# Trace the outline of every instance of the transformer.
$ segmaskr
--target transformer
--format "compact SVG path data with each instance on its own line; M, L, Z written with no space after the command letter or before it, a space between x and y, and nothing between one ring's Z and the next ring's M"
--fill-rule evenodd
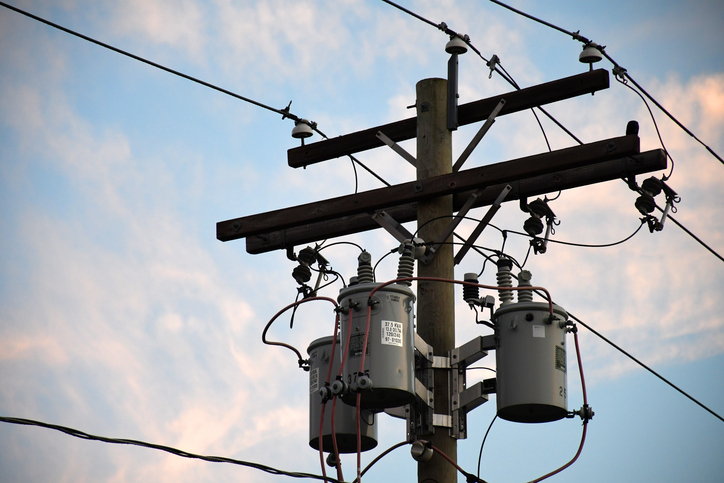
M324 423L322 429L322 451L330 453L334 452L331 423L333 402L331 399L323 403L320 391L324 386L330 363L332 363L331 380L339 373L340 359L338 351L339 343L336 345L335 354L331 354L333 337L329 336L318 339L312 342L307 350L310 357L309 386L309 446L319 451L319 439L320 423L322 416L322 408L324 407ZM338 401L334 404L335 431L338 453L353 453L357 451L356 408ZM361 450L366 451L374 448L378 445L377 436L376 415L368 410L362 410L360 423L361 439Z
M548 303L532 302L532 292L523 289L519 293L518 302L512 302L512 290L501 296L502 304L493 317L498 339L496 351L497 377L497 415L503 419L515 422L536 423L555 421L567 416L566 337L566 323L569 316L564 309L554 304L552 318ZM519 277L520 286L529 285L530 272L523 271ZM498 273L499 285L504 286L506 267Z
M340 321L340 354L344 354L345 346L349 340L349 348L344 366L342 383L346 386L342 395L343 401L351 405L356 405L357 394L361 394L361 407L377 411L387 408L398 407L415 401L414 350L414 329L413 320L415 296L407 285L399 284L387 285L376 292L370 301L368 294L380 284L364 282L341 289L338 299L341 308ZM363 348L367 323L368 306L372 306L367 347ZM363 349L365 353L364 369L360 368ZM349 319L349 308L353 312L351 325Z

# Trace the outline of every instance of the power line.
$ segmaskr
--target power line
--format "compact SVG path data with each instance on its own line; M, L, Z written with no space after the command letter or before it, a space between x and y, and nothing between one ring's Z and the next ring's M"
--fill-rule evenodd
M0 1L0 5L35 20L74 36L159 69L233 97L256 106L278 114L282 115L282 119L288 118L296 122L303 122L325 139L329 139L317 126L315 122L305 120L297 116L289 111L291 101L287 107L281 109L277 109L270 106L220 87L192 76L170 68L98 40L60 25L4 2ZM359 165L388 187L390 184L352 155L349 156L351 160Z
M277 109L254 100L240 95L228 90L162 65L126 51L103 42L60 25L16 7L0 1L0 5L30 18L77 37L105 48L138 61L191 81L246 102L281 115L285 118L289 118L297 122L302 120L288 110L289 106L284 109Z
M642 362L632 355L613 342L569 312L567 312L570 317L587 329L630 359L642 367L661 380L680 393L723 422L724 422L724 418L715 412L680 388L662 376Z
M622 67L609 55L605 51L605 47L594 43L585 37L578 32L571 32L564 29L553 24L514 8L498 0L489 0L494 3L529 19L542 24L566 34L586 45L594 47L614 65L613 73L617 76L622 76L628 79L671 120L685 132L698 142L712 155L724 165L724 160L690 130L677 119L633 79L626 69Z
M256 469L271 474L299 478L321 480L336 483L344 483L336 479L303 472L290 472L258 463L245 461L226 457L201 455L187 452L173 447L131 439L122 439L93 435L76 429L29 419L0 416L0 422L20 425L35 426L58 431L77 438L114 444L133 445L163 451L181 457L219 463L227 463Z

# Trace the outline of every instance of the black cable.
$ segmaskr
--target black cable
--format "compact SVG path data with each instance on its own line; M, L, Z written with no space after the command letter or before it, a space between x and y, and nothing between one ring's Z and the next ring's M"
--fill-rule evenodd
M21 425L36 426L61 432L77 438L114 444L133 445L163 451L181 457L193 459L198 459L210 462L234 464L259 470L271 474L291 477L296 478L304 478L329 481L335 483L343 483L336 479L308 473L287 471L268 466L262 464L218 456L208 456L191 453L171 447L163 445L130 439L120 439L94 435L68 427L28 419L0 416L0 422Z
M629 353L594 329L569 312L567 310L568 316L587 329L630 359L642 367L661 380L680 393L710 413L723 422L724 422L724 418L684 391L649 367Z
M62 26L18 8L1 1L0 5L30 18L77 37L120 54L175 75L228 95L254 105L282 115L285 118L289 118L297 122L302 119L286 110L274 108L249 98L240 95L191 76L167 67L100 41Z
M627 83L625 78L622 79L618 76L614 76L617 81L621 84L633 91L641 99L648 111L652 120L657 136L663 149L665 153L667 158L671 161L672 166L670 171L668 175L664 176L662 180L665 181L669 179L673 173L674 167L674 161L669 152L666 148L664 143L657 123L654 115L648 103L642 94L633 87Z
M621 67L611 56L606 53L604 46L594 45L601 53L608 60L614 65L614 75L620 75L624 76L629 80L652 102L671 120L685 132L706 148L707 151L724 165L724 160L715 152L677 119L667 110L632 78L625 68ZM590 40L583 36L578 32L570 32L562 28L521 11L507 5L497 0L489 0L492 2L525 17L564 33L585 44L591 44Z
M636 235L646 223L645 219L642 219L640 224L632 234L621 240L615 242L604 244L584 244L551 239L548 240L549 243L555 243L570 246L586 248L603 248L610 247L622 244L628 241ZM513 234L530 238L540 238L538 237L532 237L529 234L512 230L505 230L508 232Z
M282 115L282 119L289 118L296 122L300 122L303 120L289 111L289 106L284 109L277 109L254 100L240 95L230 91L194 77L175 70L113 46L100 41L62 26L1 1L0 5L30 18L77 37L120 54L167 72L228 95L254 105ZM353 162L358 164L380 181L387 186L392 186L353 156L348 155ZM312 129L325 139L329 139L322 131L318 129L315 122L306 122Z
M670 215L667 215L667 219L669 219L683 230L696 241L714 255L719 259L724 262L724 257L718 253L710 247L699 238ZM657 206L655 207L660 210L662 209Z
M481 444L479 453L477 469L477 478L480 479L480 475L482 455L485 442L492 427L497 418L497 412L495 416L492 420L487 429Z

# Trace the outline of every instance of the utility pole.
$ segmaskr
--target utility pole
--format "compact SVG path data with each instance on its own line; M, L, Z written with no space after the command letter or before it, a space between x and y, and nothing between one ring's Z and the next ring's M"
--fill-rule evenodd
M420 81L416 87L417 125L417 181L422 182L432 177L452 173L452 149L451 132L447 127L447 80L434 78ZM455 346L454 293L454 285L447 283L417 281L417 333L432 347L435 356L446 356ZM453 211L453 195L447 195L417 202L418 235L424 240L438 240L452 219ZM418 261L418 276L454 279L453 246L446 243L441 246L432 260L427 265ZM431 460L418 462L418 481L453 482L457 480L456 469L436 453ZM435 415L450 415L448 370L435 370L433 391ZM437 448L449 456L453 461L457 461L457 442L444 427L438 427L434 434L425 437Z
M426 78L416 85L416 117L379 126L335 138L290 149L288 153L288 165L296 168L387 145L417 167L416 181L218 222L217 237L221 242L245 238L247 252L254 254L281 249L292 253L295 246L383 227L400 241L413 238L401 224L417 220L419 237L429 244L426 254L417 263L418 276L454 279L454 249L450 242L455 225L450 223L454 213L461 217L468 209L515 200L527 205L528 197L621 178L632 180L637 175L666 168L666 155L661 149L641 153L638 135L627 135L461 171L464 155L453 166L451 132L447 122L448 100L447 80ZM418 280L416 333L426 346L424 352L433 360L422 371L426 381L431 366L432 382L428 386L416 378L416 403L407 406L423 407L421 423L407 432L412 437L427 440L453 461L457 461L457 437L466 438L467 430L464 420L467 409L477 407L489 393L467 395L463 403L462 392L459 376L451 371L451 350L470 355L486 350L481 340L455 348L454 284ZM608 88L608 72L596 70L458 106L458 126L469 124L515 112ZM418 482L452 483L457 481L456 468L436 453L431 458L418 464ZM416 159L394 143L414 137L417 141Z

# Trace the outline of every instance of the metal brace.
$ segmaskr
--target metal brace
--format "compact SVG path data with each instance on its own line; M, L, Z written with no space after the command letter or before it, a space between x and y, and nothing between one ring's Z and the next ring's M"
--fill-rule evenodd
M454 263L456 265L460 263L471 247L499 209L504 199L512 189L511 185L506 185L489 209L455 256Z
M450 351L451 371L451 411L452 425L450 429L450 435L457 439L465 439L467 435L467 413L488 401L488 394L494 391L494 383L491 391L491 384L486 381L479 382L470 388L466 388L466 369L470 365L488 355L487 351L496 347L496 340L495 335L480 337L475 338L463 345Z
M507 102L502 98L488 117L483 125L470 142L453 166L452 171L453 173L459 171L460 168L465 162L495 121L495 118Z
M417 167L417 162L416 158L409 153L403 148L380 131L376 132L376 137L379 139L415 167Z
M401 224L384 211L380 210L372 213L369 213L372 218L376 222L387 231L401 243L409 239L413 239L413 235Z

